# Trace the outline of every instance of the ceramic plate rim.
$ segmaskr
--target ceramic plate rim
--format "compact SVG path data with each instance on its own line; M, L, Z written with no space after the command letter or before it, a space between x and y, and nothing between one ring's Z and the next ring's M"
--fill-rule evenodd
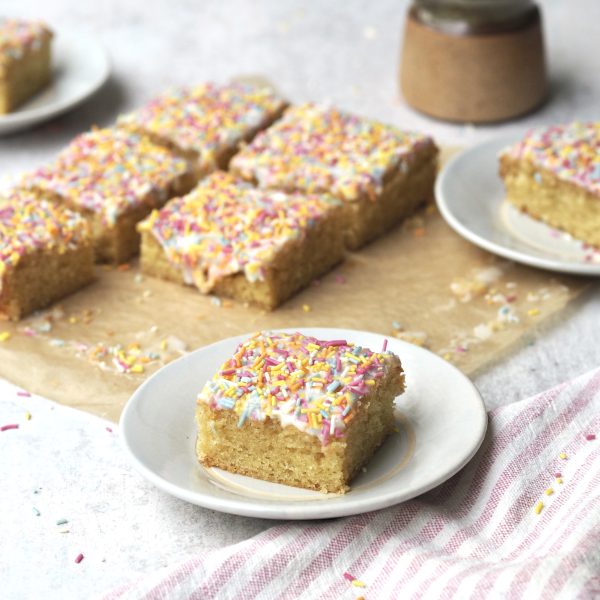
M450 159L442 169L435 182L435 196L438 209L449 226L462 237L481 248L499 256L524 264L556 272L593 276L600 276L600 265L589 264L566 260L562 260L549 254L545 256L538 256L527 251L524 243L521 249L512 248L489 238L470 227L458 218L453 210L456 200L449 198L446 192L447 181L455 176L454 172L471 158L475 154L480 154L485 151L498 151L510 145L523 137L523 133L507 133L472 146L464 150ZM499 177L495 171L489 176ZM518 243L518 238L511 236Z
M98 70L97 76L84 87L78 90L75 94L56 100L51 100L39 106L28 108L26 102L23 108L18 107L16 111L0 116L0 135L8 135L55 117L81 104L101 88L108 79L111 71L111 63L108 52L105 47L95 36L79 34L69 31L56 30L54 34L52 53L52 68L55 69L57 56L61 56L66 63L64 70L68 71L71 53L73 49L83 44L93 48L103 60L102 71ZM67 72L63 77L69 77Z
M388 507L411 499L436 487L460 471L476 454L484 440L487 429L487 413L481 396L473 382L457 368L430 351L394 338L394 343L416 355L440 363L469 387L473 414L477 413L478 429L470 447L465 449L464 455L444 472L440 477L427 481L405 493L393 491L387 494L373 497L369 495L359 499L352 499L346 503L328 507L328 499L305 502L291 501L262 505L256 498L240 496L229 499L182 487L164 478L144 463L136 454L135 443L130 438L129 430L131 417L139 402L143 402L143 395L157 377L164 377L167 370L180 361L193 360L192 355L200 355L219 345L250 337L254 332L228 337L199 348L162 367L139 386L126 403L119 421L119 427L121 442L130 462L136 471L155 486L173 496L196 505L222 512L244 516L272 519L302 520L332 518L352 515ZM353 335L365 335L378 336L383 341L387 336L371 332L339 328L305 327L288 327L271 331L297 331L311 335L322 335L326 330L333 340L342 335L351 341ZM350 495L332 496L332 500L339 498L348 499Z

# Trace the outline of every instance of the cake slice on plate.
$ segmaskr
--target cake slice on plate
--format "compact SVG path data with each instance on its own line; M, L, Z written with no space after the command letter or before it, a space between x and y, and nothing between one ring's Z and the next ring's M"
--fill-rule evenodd
M367 462L394 428L394 399L404 391L404 375L399 358L391 352L374 352L343 340L324 341L297 333L268 333L258 333L242 343L201 391L197 401L197 421L198 425L197 454L201 464L273 482L326 492L346 493L351 480Z
M0 19L0 114L8 113L12 111L49 83L51 76L51 45L53 34L43 22L17 19Z
M600 247L600 122L576 122L564 125L558 125L531 131L520 141L500 154L500 174L504 182L508 201L532 217L564 231L576 238L596 247Z

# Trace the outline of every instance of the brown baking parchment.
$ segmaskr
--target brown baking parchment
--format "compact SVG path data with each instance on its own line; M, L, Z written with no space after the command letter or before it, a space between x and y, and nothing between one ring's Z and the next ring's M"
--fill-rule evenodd
M58 306L17 323L0 323L0 332L8 332L11 336L0 344L0 375L29 391L117 421L123 405L138 385L156 369L185 352L229 336L262 329L316 326L361 329L394 336L424 345L471 374L496 360L517 344L527 342L533 329L557 314L586 287L583 279L565 277L504 261L467 243L446 225L432 204L415 217L360 252L351 254L343 264L272 313L221 299L203 296L193 289L142 276L136 264L115 269L99 267L97 282L68 298Z

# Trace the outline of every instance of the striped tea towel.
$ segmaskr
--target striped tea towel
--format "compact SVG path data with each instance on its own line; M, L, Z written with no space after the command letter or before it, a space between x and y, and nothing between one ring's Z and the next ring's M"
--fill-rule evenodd
M467 467L443 485L414 500L383 510L348 518L319 522L297 522L276 526L255 537L235 545L198 554L181 563L108 594L109 600L134 599L330 599L487 598L600 598L600 369L537 396L490 412L489 431L481 450Z

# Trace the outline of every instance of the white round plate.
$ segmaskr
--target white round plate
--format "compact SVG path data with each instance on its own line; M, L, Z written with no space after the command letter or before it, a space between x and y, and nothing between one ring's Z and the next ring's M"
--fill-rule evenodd
M6 115L0 115L0 135L4 135L28 128L57 116L80 104L98 90L106 81L110 72L110 65L107 53L99 42L95 41L88 36L82 36L58 31L52 41L52 82L25 103Z
M318 519L345 516L380 509L415 497L442 483L458 471L473 457L483 440L487 423L486 411L477 389L460 371L429 351L396 339L388 339L388 349L400 356L406 375L407 391L396 400L396 415L399 432L392 434L351 485L351 490L343 495L327 494L266 482L199 465L195 453L196 427L194 419L196 396L206 382L250 333L221 341L193 352L165 366L146 381L129 400L120 419L121 437L136 469L147 479L161 489L179 498L210 509L247 516L277 519ZM325 340L346 339L374 350L381 349L385 336L350 330L322 328L303 328L296 331Z
M522 137L514 134L501 137L475 146L452 158L443 169L436 182L435 193L438 206L445 220L460 235L483 249L517 262L553 271L589 275L600 275L600 251L591 249L581 242L522 213L504 200L505 192L502 181L498 173L498 153Z

